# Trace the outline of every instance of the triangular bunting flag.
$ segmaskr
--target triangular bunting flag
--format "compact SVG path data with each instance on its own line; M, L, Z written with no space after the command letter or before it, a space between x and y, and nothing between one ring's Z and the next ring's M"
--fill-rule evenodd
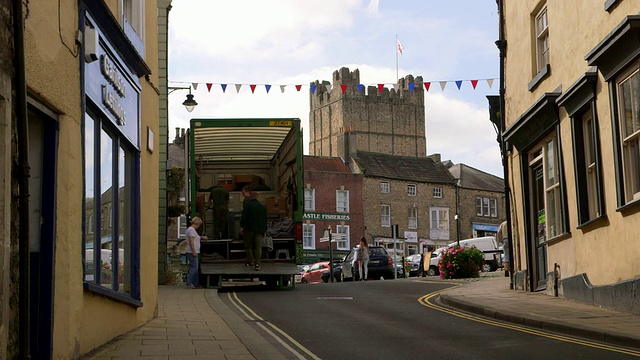
M206 85L209 93L211 90L211 88L213 84L211 83L206 83Z
M235 85L237 92L238 94L242 86L242 84L235 84Z
M280 85L281 93L284 93L285 91L285 89L286 85Z
M250 86L252 94L253 93L254 93L256 86L255 84L251 84Z
M221 86L223 93L226 93L227 84L221 84Z
M340 85L341 87L342 94L344 94L347 88L347 85L346 84L342 84Z
M381 93L382 93L384 86L384 84L378 84L378 92Z
M328 93L330 93L332 88L332 85L328 84L326 85L325 86L325 87Z
M199 84L197 83L192 83L192 86L194 90L197 90L197 88Z
M489 87L490 88L491 88L493 83L493 79L487 79L487 83Z
M457 88L460 90L462 83L462 81L460 80L456 81L455 81Z
M364 85L362 84L357 84L357 86L358 92L362 93L364 89Z
M301 86L303 85L295 85L295 86L298 92L299 91L301 90Z
M271 87L271 85L267 84L265 84L266 93L268 94Z
M415 83L409 83L409 86L410 92L413 92L415 88Z
M310 87L312 94L314 94L317 86L315 85L311 85Z
M471 82L473 89L477 89L476 88L478 81L479 80L471 80Z
M444 91L445 88L447 83L446 81L440 81L439 83L441 87L442 90Z
M426 91L428 92L431 84L431 82L424 82L424 86Z
M395 83L394 85L393 83L393 88L396 93L398 92L398 90L399 84Z

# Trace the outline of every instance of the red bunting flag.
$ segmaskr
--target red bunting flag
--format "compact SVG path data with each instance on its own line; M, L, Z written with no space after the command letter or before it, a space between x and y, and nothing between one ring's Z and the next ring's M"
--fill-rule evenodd
M207 88L210 93L211 89L211 88L213 84L211 83L206 83Z
M257 85L254 84L250 85L250 86L252 93L254 93L256 86Z
M428 92L431 84L431 82L424 82L424 86L427 92Z
M301 90L301 86L303 85L295 85L295 86L298 92L299 91Z
M471 80L471 82L473 89L477 89L476 88L478 81L479 80Z
M378 84L378 89L379 93L382 93L384 86L384 84Z
M347 88L347 86L348 85L344 84L339 85L341 86L342 94L344 94Z

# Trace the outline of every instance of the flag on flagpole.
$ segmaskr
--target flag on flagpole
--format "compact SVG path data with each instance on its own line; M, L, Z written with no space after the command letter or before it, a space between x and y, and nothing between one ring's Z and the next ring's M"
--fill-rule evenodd
M401 55L403 54L403 47L399 39L397 39L397 53Z

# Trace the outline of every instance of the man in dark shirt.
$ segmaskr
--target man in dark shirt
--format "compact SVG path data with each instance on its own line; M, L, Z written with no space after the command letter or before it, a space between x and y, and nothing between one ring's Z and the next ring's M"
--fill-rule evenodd
M219 180L217 186L213 187L210 193L210 197L212 204L214 227L214 238L219 239L228 237L227 233L228 217L229 212L228 208L229 198L229 191L222 185L226 182L223 180Z
M255 266L255 270L260 270L260 263L262 248L262 242L264 234L267 228L267 212L265 207L257 198L257 194L248 187L244 187L241 192L245 198L240 224L240 234L244 236L244 240L247 259L247 267Z

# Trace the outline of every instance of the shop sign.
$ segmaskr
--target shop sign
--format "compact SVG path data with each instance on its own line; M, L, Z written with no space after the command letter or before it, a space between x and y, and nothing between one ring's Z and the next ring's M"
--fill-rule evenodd
M350 214L334 213L329 213L309 212L305 212L303 215L303 219L306 220L330 221L350 221Z

